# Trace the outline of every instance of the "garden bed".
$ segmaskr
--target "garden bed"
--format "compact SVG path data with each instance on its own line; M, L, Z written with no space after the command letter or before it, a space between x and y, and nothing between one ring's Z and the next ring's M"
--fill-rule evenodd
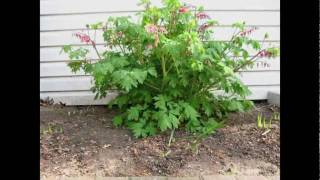
M262 113L270 117L275 112L279 112L279 108L275 107L264 102L256 103L256 108L249 112L232 114L227 123L226 127L220 129L204 141L199 147L199 151L197 155L191 151L189 140L183 138L188 135L181 131L175 132L175 141L168 147L168 141L170 134L164 134L142 139L135 139L127 129L113 127L111 120L117 111L110 110L103 106L93 106L69 107L53 105L40 107L41 151L40 165L41 169L41 176L56 176L60 175L73 176L90 175L115 176L148 176L153 175L188 176L220 174L259 175L279 175L280 147L280 130L278 121L274 121L270 132L264 134L266 130L257 128L256 121L258 113Z

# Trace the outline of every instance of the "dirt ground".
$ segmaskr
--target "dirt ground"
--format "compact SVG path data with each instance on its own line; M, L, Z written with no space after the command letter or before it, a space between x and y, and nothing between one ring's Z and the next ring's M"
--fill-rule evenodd
M198 155L192 152L190 141L183 138L188 135L181 131L176 131L173 143L168 148L169 133L143 139L135 139L128 130L121 128L116 128L112 126L111 118L116 114L115 110L110 110L103 106L92 106L68 107L60 105L40 106L40 126L41 130L40 147L41 156L40 158L41 176L54 176L58 175L73 176L87 175L116 176L143 176L152 175L189 176L221 174L254 175L279 175L280 147L280 134L279 121L274 121L270 132L263 133L267 130L257 128L256 119L259 112L271 117L274 112L279 112L279 108L261 102L256 104L256 108L249 112L232 114L229 119L226 127L220 129L208 138L198 147Z

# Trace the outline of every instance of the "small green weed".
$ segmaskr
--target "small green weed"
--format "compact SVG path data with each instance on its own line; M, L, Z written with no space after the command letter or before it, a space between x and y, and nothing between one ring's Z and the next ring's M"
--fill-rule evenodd
M47 127L43 128L40 128L40 135L42 136L47 135L51 135L57 133L63 133L63 129L62 126L56 125L58 124L49 123Z

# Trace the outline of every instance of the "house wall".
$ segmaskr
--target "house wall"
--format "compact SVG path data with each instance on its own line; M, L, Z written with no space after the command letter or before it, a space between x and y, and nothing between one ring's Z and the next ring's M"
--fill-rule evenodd
M85 30L85 25L105 20L110 16L134 15L142 9L136 5L138 1L134 0L40 0L40 98L51 97L57 102L61 101L69 105L79 105L104 104L116 94L110 94L107 98L100 100L93 101L94 94L89 90L91 86L90 81L92 77L82 74L72 74L66 65L68 59L66 55L59 53L63 45L70 44L77 46L85 46L72 36L73 33ZM185 0L185 2L204 6L207 13L214 19L219 21L220 25L215 28L215 37L219 40L228 40L232 35L233 31L231 24L238 21L246 21L246 25L258 27L258 30L251 35L258 40L262 40L265 32L269 33L269 40L264 44L280 46L280 0ZM253 93L249 98L255 100L267 98L267 92L271 90L278 90L280 86L280 65L279 58L270 60L266 59L260 60L269 62L271 66L266 68L256 66L252 69L241 72L240 77ZM101 33L97 33L97 38L98 50L103 48ZM160 0L153 0L155 3L160 5ZM93 58L98 58L93 53L89 55Z

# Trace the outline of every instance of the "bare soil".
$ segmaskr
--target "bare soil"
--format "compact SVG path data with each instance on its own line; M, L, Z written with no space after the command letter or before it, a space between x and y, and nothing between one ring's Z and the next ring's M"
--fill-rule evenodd
M168 143L170 134L163 134L143 139L135 139L128 130L121 128L116 128L112 126L111 118L116 114L116 110L110 110L103 106L92 106L70 107L59 105L40 106L40 126L41 130L40 147L41 156L40 160L41 176L80 176L84 175L89 176L99 175L104 176L143 176L152 175L189 176L223 174L252 175L279 175L280 147L280 134L279 121L274 121L271 130L265 134L266 129L258 129L255 121L259 112L270 118L274 112L279 112L279 108L261 102L256 104L256 108L246 113L236 113L231 115L225 127L220 129L202 142L198 148L198 155L193 151L191 141L185 138L188 134L182 131L175 132L174 140L169 148Z

